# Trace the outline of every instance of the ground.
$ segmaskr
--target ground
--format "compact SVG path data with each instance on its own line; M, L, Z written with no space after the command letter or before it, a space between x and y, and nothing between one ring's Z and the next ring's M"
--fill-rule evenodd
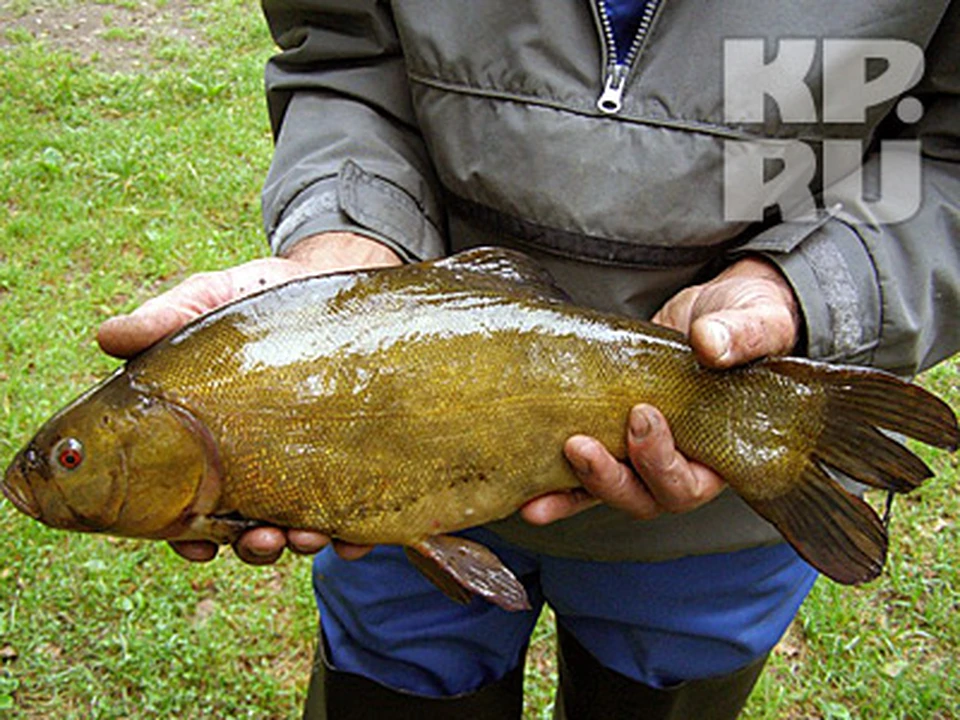
M28 35L59 49L70 50L84 63L95 63L102 69L110 71L135 72L148 69L152 63L148 39L160 35L198 45L204 42L200 31L186 22L194 7L184 0L169 0L164 4L142 3L131 0L107 4L47 0L43 2L20 2L16 0L0 0L0 48L7 47Z

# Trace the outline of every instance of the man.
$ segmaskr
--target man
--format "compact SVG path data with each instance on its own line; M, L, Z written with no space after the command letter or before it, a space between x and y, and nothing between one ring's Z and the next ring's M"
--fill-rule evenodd
M267 86L277 151L264 192L265 225L276 257L197 277L101 328L100 344L115 355L133 354L200 313L262 286L305 274L411 262L482 244L502 244L532 253L578 303L661 321L686 333L704 364L723 368L790 351L912 374L960 349L960 268L956 59L957 7L948 2L836 8L811 2L780 4L534 0L525 3L323 2L264 0L265 13L282 52L268 67ZM708 469L675 452L667 422L656 409L642 404L631 412L627 429L629 463L620 463L592 438L573 436L563 449L586 489L534 499L513 518L468 533L491 546L525 584L535 606L548 601L557 612L560 664L557 717L731 718L737 716L767 657L814 581L815 574ZM457 607L422 579L395 549L339 545L338 555L325 549L314 562L322 632L307 710L310 718L503 718L520 716L523 653L537 612L508 614L479 600ZM728 140L767 152L771 138L826 152L832 137L861 141L867 172L880 164L880 137L920 138L923 200L909 217L886 225L858 194L831 210L797 212L786 200L824 191L822 174L791 174L772 202L780 211L752 221L730 211L731 179L766 187L765 178L729 172ZM863 59L826 51L828 39L892 39L926 51L926 74L910 93L921 100L922 114L894 111L895 96L873 103L860 121L830 124L816 114L827 76ZM744 120L725 101L756 78L723 73L740 59L723 51L728 38L809 39L782 50L788 82L771 85L780 111ZM285 548L312 553L328 542L316 533L263 527L246 534L235 550L250 563L273 562ZM195 561L213 558L216 547L182 543L177 550Z

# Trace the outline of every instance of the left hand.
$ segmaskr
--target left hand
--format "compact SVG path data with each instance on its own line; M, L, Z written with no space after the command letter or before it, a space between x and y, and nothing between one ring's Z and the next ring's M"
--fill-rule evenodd
M529 522L540 525L566 518L602 502L626 512L638 519L651 519L664 512L688 512L714 499L725 488L725 481L710 467L689 459L676 450L668 422L655 407L640 404L630 411L627 433L629 464L617 461L597 439L579 435L570 437L563 450L584 487L545 495L526 503L520 513ZM701 363L708 367L729 368L770 355L786 355L796 346L802 325L797 300L789 284L774 265L758 257L747 257L730 266L713 280L681 291L667 302L652 320L685 333Z

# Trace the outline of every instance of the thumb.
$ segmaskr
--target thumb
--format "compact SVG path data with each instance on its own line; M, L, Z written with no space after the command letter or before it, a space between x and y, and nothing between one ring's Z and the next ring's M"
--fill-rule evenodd
M232 269L222 271L199 273L192 276L158 296L150 299L128 314L110 318L100 326L97 336L98 345L107 353L122 358L129 358L144 350L200 315L221 305L238 295L235 281L231 274Z
M257 291L314 272L307 264L284 258L261 258L224 270L196 273L162 294L147 301L130 314L118 316L105 321L98 330L97 341L106 353L122 358L132 357L180 328L193 319L226 303Z
M97 332L97 342L103 351L117 358L130 358L154 344L167 335L177 330L198 314L179 306L148 302L138 308L130 314L115 316L102 323Z
M690 342L700 361L706 366L721 369L744 364L766 356L787 354L795 347L797 336L796 322L789 309L776 305L760 305L754 307L731 309L706 314L693 321L689 336Z

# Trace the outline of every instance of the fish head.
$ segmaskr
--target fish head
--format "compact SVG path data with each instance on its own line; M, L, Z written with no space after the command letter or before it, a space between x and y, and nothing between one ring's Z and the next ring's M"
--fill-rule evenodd
M61 529L137 537L165 537L165 531L178 524L193 505L204 478L211 472L210 444L187 411L136 389L122 369L53 416L14 458L0 483L4 495L22 512L50 526Z

